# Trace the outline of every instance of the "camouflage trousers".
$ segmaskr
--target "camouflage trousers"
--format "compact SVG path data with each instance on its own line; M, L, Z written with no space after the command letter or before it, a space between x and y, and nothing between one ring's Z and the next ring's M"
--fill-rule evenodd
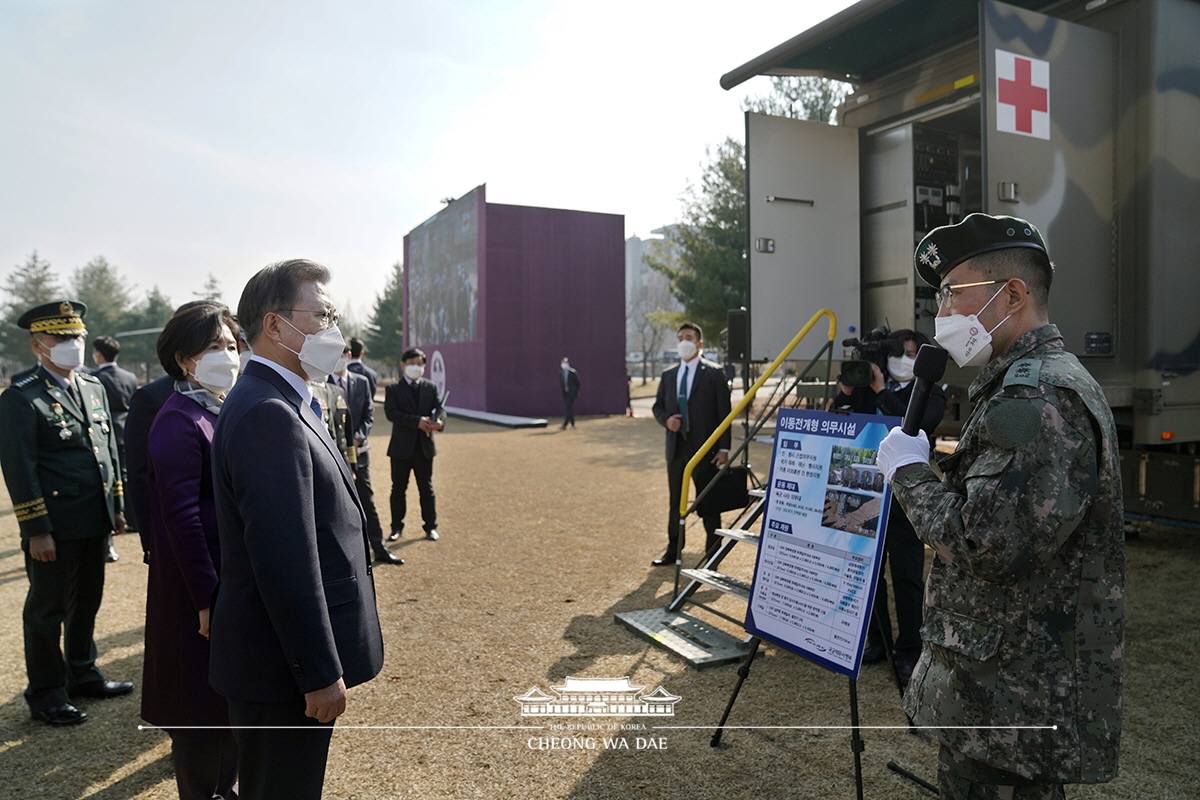
M997 769L942 745L939 752L939 795L941 800L1065 800L1063 784L1033 781L1009 772Z

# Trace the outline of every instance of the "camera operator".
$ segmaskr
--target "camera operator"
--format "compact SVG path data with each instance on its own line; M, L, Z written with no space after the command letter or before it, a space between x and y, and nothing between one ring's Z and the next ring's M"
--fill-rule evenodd
M923 333L905 329L892 332L876 328L855 347L855 357L871 363L871 385L856 387L841 382L850 378L839 376L839 393L833 400L833 408L848 408L851 412L903 417L913 388L913 365L920 346L930 342ZM893 646L893 660L902 685L907 686L921 650L920 630L922 622L924 547L899 503L893 503L890 510L885 542L884 565L889 564L897 619L897 632ZM893 631L887 604L887 581L881 569L875 600L876 615L870 627L862 662L872 664L884 661L885 655L879 624L889 640ZM932 443L934 431L941 421L946 405L945 394L941 386L935 385L920 425ZM881 360L888 371L886 377L880 365Z

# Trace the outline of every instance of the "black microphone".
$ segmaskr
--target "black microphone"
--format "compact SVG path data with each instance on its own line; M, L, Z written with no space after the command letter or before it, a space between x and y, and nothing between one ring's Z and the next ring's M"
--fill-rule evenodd
M911 436L921 433L921 422L926 410L933 387L943 376L947 363L948 351L930 344L923 344L920 348L913 367L914 377L913 390L901 426L902 431Z

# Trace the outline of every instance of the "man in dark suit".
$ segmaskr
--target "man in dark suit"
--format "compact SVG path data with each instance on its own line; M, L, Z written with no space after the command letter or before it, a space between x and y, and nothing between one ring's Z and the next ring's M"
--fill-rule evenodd
M367 519L368 535L377 563L404 564L404 560L388 551L374 501L370 475L370 454L367 439L373 426L374 412L374 403L367 377L348 371L348 363L343 361L329 378L326 385L343 394L346 403L345 426L345 452L355 478L355 484ZM345 356L351 352L348 346Z
M565 405L565 415L562 429L565 430L569 424L571 428L575 429L575 419L573 411L573 405L578 396L580 388L580 381L577 371L570 366L568 358L564 356L560 364L559 383Z
M419 494L425 537L430 540L438 540L436 499L432 483L432 463L437 451L432 434L444 428L443 411L436 384L424 377L425 353L413 347L402 355L404 378L386 388L384 408L387 419L394 423L387 453L391 461L392 485L390 498L392 525L389 540L398 540L403 528L407 505L406 494L410 472L415 476Z
M123 530L122 491L116 443L103 385L92 376L82 373L85 305L64 300L40 306L22 315L17 324L31 332L31 352L42 363L35 371L0 394L0 463L19 526L29 588L23 613L26 666L29 683L24 695L33 718L55 726L83 722L87 715L68 701L75 696L106 698L131 693L133 683L107 681L95 665L94 620L101 603L107 535Z
M677 331L678 349L682 363L665 371L660 381L653 410L656 419L666 427L666 454L671 502L668 527L668 546L664 556L651 562L654 567L674 564L682 553L679 508L683 491L683 476L685 465L731 411L730 390L720 366L701 357L703 343L701 327L686 321ZM694 470L692 477L698 492L702 489L728 459L731 436L728 428ZM715 532L721 523L720 512L705 514L702 519L706 532L706 551L711 550L717 539Z
M344 346L334 310L324 288L331 276L326 268L310 261L296 260L269 265L248 281L240 299L238 317L254 354L221 409L213 440L213 475L221 554L221 575L211 617L210 684L226 699L239 750L239 785L241 798L320 798L333 721L346 710L347 689L373 678L382 667L383 652L366 531L368 526L350 472L322 420L306 379L325 377L335 366Z
M378 373L361 360L366 351L366 346L362 339L353 336L350 340L350 358L347 363L347 370L363 376L368 379L372 401L375 396L378 384Z
M104 385L107 396L119 454L121 475L124 484L128 479L124 446L124 433L130 400L138 388L138 381L133 373L118 366L116 361L122 345L112 336L104 336L93 340L93 359L97 366L91 373ZM119 557L109 536L106 561L115 562Z
M130 400L138 388L138 382L135 374L119 366L117 360L121 347L120 343L112 336L104 336L93 340L93 357L97 367L92 373L103 385L107 395L119 452L122 459L122 475L126 477L124 466L124 433Z

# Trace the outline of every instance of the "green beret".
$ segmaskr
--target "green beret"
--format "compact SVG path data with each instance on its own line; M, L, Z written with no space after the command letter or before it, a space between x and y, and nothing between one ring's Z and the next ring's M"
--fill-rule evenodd
M32 333L44 333L63 336L86 334L86 328L82 320L87 310L86 305L80 302L62 300L47 303L25 312L17 321L18 328L28 329Z
M917 246L914 256L915 268L924 281L936 288L950 271L963 262L985 252L1012 247L1033 247L1046 254L1044 241L1036 226L1026 220L1009 216L994 216L974 212L957 224L939 227L929 232Z

